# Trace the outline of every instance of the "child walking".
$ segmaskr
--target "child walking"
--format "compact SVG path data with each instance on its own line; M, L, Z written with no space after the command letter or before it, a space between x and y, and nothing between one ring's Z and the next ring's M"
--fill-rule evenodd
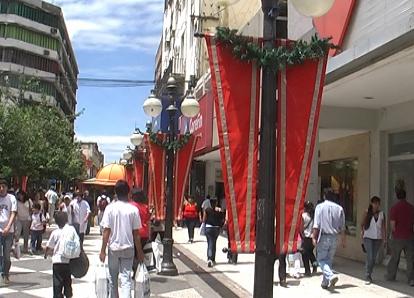
M63 256L64 250L64 243L65 233L77 234L72 226L67 225L68 219L67 213L61 211L55 212L55 221L59 228L52 232L48 241L45 253L45 260L48 255L52 255L53 271L53 298L73 297L72 286L71 272L69 264L70 259Z
M39 203L34 203L32 209L32 222L30 227L31 239L31 253L34 254L42 250L42 235L44 231L46 222L46 220L42 212L41 211L41 207Z

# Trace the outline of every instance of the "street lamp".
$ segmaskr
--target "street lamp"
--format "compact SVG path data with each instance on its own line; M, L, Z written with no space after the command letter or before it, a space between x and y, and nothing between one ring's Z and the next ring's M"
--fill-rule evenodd
M165 234L163 241L164 249L160 275L174 276L179 274L174 263L172 254L173 246L172 228L173 226L173 203L174 167L175 149L171 147L167 149L167 172L166 205ZM169 118L168 137L168 142L171 143L175 141L177 136L176 125L176 115L178 110L176 106L177 84L176 79L171 74L167 82L167 88L169 99L169 105L166 110ZM191 90L183 100L181 106L181 111L183 115L190 118L196 116L199 112L199 105L197 100L192 95L192 90ZM156 117L162 112L162 104L160 100L155 97L155 93L153 90L150 95L143 105L144 112L149 116Z
M257 201L256 243L255 262L254 285L254 298L269 298L273 297L275 249L275 203L277 198L275 198L276 164L276 128L277 103L274 99L276 98L277 82L276 72L269 66L264 66L262 72L262 96L261 111L259 167L259 172L258 176L259 182ZM264 48L271 49L275 48L275 39L280 38L287 38L286 34L287 30L278 30L277 26L278 16L282 13L287 15L287 0L262 0L262 10L264 15L263 24L263 32ZM335 0L290 0L299 12L307 16L319 16L325 14L332 6Z
M132 153L130 149L128 148L124 150L122 154L123 160L127 160L127 161L131 159L132 157Z
M303 15L311 17L318 17L323 15L327 13L332 7L335 1L336 0L291 0L293 4L297 11Z
M131 135L130 140L131 144L137 147L141 146L142 143L144 138L143 134L138 130L137 130Z
M120 162L121 165L126 166L128 164L128 160L124 159L121 159Z

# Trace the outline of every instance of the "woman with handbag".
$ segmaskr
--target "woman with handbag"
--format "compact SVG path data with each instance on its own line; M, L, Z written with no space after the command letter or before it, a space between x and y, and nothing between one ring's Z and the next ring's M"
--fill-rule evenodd
M316 258L314 254L314 246L312 240L312 235L314 219L314 206L312 202L306 201L304 205L304 211L302 214L302 226L300 234L302 239L302 259L304 264L305 270L305 276L311 276L312 274L317 272L317 263ZM312 265L313 270L311 274L310 270L310 265Z
M367 211L365 212L361 227L361 235L363 242L363 249L366 253L366 284L372 284L372 274L375 264L378 253L382 243L386 241L386 225L385 216L384 212L380 210L381 202L379 197L374 196L371 199L369 207Z

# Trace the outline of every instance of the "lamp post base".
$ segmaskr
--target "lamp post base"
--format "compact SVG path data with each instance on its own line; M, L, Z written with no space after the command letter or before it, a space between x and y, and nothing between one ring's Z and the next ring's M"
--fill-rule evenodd
M174 263L170 262L162 262L161 267L161 271L157 274L161 275L168 276L176 276L178 275L178 271Z

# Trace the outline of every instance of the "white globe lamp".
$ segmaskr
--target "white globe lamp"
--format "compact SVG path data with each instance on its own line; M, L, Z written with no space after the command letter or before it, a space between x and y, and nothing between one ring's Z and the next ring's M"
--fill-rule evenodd
M332 7L335 1L336 0L291 0L293 5L300 14L311 17L318 17L323 15L327 13Z
M152 90L150 95L145 101L143 105L143 107L145 114L151 117L156 117L161 114L162 108L162 104L161 100L156 97L155 94L154 90Z
M133 133L130 138L130 142L133 143L131 144L137 147L141 145L143 141L144 136L140 133L137 131Z
M129 162L125 159L121 159L120 164L124 166L126 166L128 163Z
M124 160L128 160L132 158L132 154L131 150L127 149L123 152L122 156Z
M181 105L181 111L184 116L190 118L194 117L199 114L200 108L199 103L195 98L191 92L188 96L186 96Z

